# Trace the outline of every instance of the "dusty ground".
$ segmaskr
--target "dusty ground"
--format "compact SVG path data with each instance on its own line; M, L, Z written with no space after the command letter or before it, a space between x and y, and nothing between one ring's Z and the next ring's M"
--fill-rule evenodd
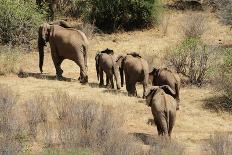
M112 90L108 90L104 88L98 88L98 82L96 77L94 57L96 51L108 48L114 49L116 53L125 53L129 51L138 51L146 57L152 57L153 63L158 66L163 66L162 58L167 50L175 46L183 38L180 29L180 21L186 15L180 12L178 13L171 13L167 33L164 37L162 33L162 28L142 31L138 31L108 35L96 35L91 41L90 53L89 56L89 85L82 85L72 79L78 79L79 73L79 68L73 62L66 60L63 62L62 67L64 71L64 75L68 81L58 81L54 79L55 70L49 53L45 53L44 74L40 76L38 65L38 53L34 52L28 54L24 54L20 68L29 76L25 78L21 78L16 75L0 76L0 84L5 84L11 87L14 91L18 93L20 97L20 101L24 101L29 99L41 92L47 95L49 95L58 89L60 90L67 91L71 95L83 98L92 98L103 104L109 104L116 108L120 108L124 114L125 120L124 131L130 133L143 136L144 137L157 137L157 132L155 127L147 124L147 120L152 117L150 110L145 104L143 98L127 97L125 87L118 93ZM173 139L178 141L186 146L188 154L199 154L203 142L212 134L217 131L220 132L225 132L232 131L232 116L225 113L218 114L203 108L204 101L216 94L208 87L199 89L194 87L181 88L181 108L177 115L176 124L173 131ZM206 14L209 27L203 36L204 42L211 44L218 44L220 39L223 44L232 44L231 33L227 27L220 25L216 18L211 15ZM138 92L141 97L142 91L141 86L138 86Z

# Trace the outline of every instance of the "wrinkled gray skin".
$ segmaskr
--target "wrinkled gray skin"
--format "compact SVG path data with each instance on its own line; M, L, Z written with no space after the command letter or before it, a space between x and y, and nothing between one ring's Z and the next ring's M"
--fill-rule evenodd
M149 69L147 61L142 58L138 54L134 54L134 53L132 54L128 54L125 56L121 56L117 61L118 66L119 66L121 78L121 85L122 87L124 82L123 77L123 71L125 74L126 88L129 96L137 96L136 84L137 82L141 82L143 85L143 98L145 98L145 92L148 82L149 73Z
M49 42L51 50L52 59L55 67L56 69L56 73L57 77L59 80L63 79L62 76L63 71L61 68L61 64L65 58L74 61L80 68L80 78L79 78L81 83L87 83L88 81L87 70L87 59L88 47L89 43L87 38L84 33L78 30L73 29L69 28L64 28L58 25L50 25L47 23L45 23L39 27L38 47L39 51L39 65L41 73L43 72L42 66L43 68L44 52L44 46L46 46L46 43Z
M100 77L100 81L99 85L100 87L104 86L104 80L103 73L107 74L106 75L106 86L111 88L114 89L114 82L113 77L115 77L115 78L117 89L120 89L120 85L119 81L120 81L119 69L115 67L116 59L116 58L112 50L107 49L103 51L97 53L95 57L96 67L98 81Z
M179 110L179 106L180 98L179 96L180 92L180 78L177 73L175 73L172 71L166 68L159 69L153 68L152 72L149 73L149 78L152 82L152 85L155 86L159 86L166 85L170 86L171 89L174 90L175 94L171 96L173 96L176 99L178 104L177 105L177 110Z
M157 127L158 135L161 136L167 136L171 137L172 130L174 126L176 117L176 108L177 104L176 101L170 94L174 93L174 92L169 86L165 85L163 86L153 86L147 90L145 95L146 97L146 101L147 105L151 107L151 109L154 119L154 121Z

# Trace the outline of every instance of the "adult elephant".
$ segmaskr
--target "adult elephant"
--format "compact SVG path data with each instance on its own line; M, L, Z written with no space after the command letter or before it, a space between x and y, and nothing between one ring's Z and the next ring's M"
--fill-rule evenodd
M151 107L151 109L154 119L154 121L157 127L158 135L168 136L171 137L172 130L174 126L176 117L176 108L177 104L175 99L170 95L168 94L173 94L175 93L168 85L165 85L161 86L153 86L147 90L145 95L146 97L146 101L147 105Z
M138 53L134 52L130 53L123 57L122 55L117 61L117 64L119 64L120 72L122 81L121 85L123 86L124 81L123 80L123 71L125 74L126 88L129 96L137 96L136 84L137 82L141 82L143 85L143 99L145 96L145 91L148 83L149 69L147 61L141 57Z
M42 74L43 71L42 66L43 68L44 52L44 46L46 46L46 43L49 42L51 50L51 54L54 65L56 70L56 74L58 79L62 79L62 75L63 71L61 68L61 64L65 58L74 61L80 68L80 77L79 79L81 83L87 83L88 81L87 70L87 63L88 43L89 45L88 40L84 33L78 30L65 28L58 25L50 25L47 23L45 23L39 27L38 47L39 51L39 67Z
M98 81L100 76L100 81L99 85L101 88L104 84L104 80L103 73L104 71L106 75L106 86L109 87L111 86L112 89L114 89L114 83L113 76L115 77L117 89L120 89L119 78L119 69L117 69L115 63L116 63L116 59L113 50L107 49L103 51L97 53L95 57L96 65L96 69Z
M152 85L155 86L159 86L166 85L170 86L171 89L174 90L175 93L171 95L177 100L178 106L177 104L177 109L179 109L179 105L180 97L179 98L180 90L180 78L177 73L174 72L166 68L159 69L153 68L153 69L149 74L149 79L152 81Z

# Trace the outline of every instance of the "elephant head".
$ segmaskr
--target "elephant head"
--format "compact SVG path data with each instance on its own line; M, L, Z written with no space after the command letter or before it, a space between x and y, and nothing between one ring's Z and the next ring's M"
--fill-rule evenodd
M43 67L44 53L44 46L46 46L46 44L49 40L50 33L51 31L51 26L47 23L42 24L39 28L38 35L38 42L39 58L39 66L41 74L43 72L42 67Z
M117 57L116 64L116 68L119 69L120 73L121 81L121 87L123 87L124 82L124 78L123 75L124 77L123 72L123 65L125 57L126 56L120 55Z
M171 95L171 96L175 95L175 93L168 85L165 85L161 86L153 86L146 90L145 96L146 98L146 104L149 106L151 106L152 100L155 95L160 91L162 90L167 94Z
M156 68L153 68L151 72L149 74L149 80L152 82L153 86L155 82L155 78L158 77L159 73L160 70Z

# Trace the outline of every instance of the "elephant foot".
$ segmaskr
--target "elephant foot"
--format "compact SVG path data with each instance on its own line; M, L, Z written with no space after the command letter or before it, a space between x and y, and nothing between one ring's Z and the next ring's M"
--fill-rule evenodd
M64 80L64 77L59 75L57 75L56 78L57 80L62 81Z
M80 78L80 83L84 84L88 83L88 77L87 76L84 78Z

